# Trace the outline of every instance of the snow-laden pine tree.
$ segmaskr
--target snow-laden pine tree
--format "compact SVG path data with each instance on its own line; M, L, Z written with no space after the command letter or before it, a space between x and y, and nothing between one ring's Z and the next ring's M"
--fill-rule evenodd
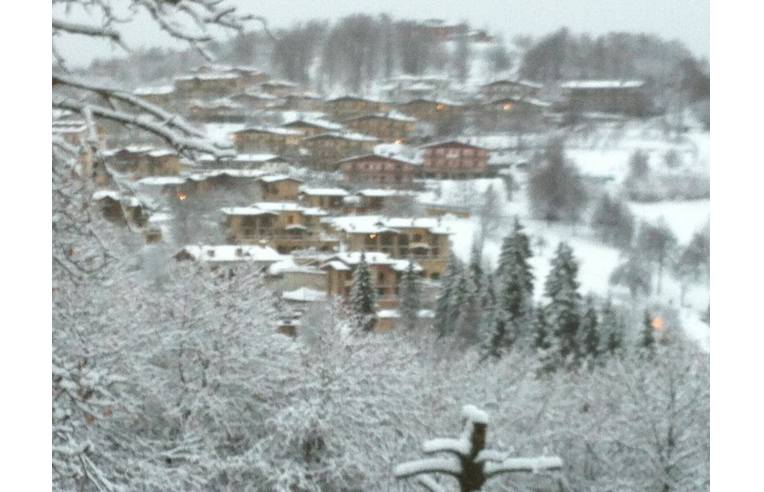
M600 324L596 308L593 300L591 296L587 296L583 315L581 319L580 329L581 341L581 354L590 366L596 362L601 353L601 343Z
M638 347L651 354L656 345L655 334L655 330L653 324L653 318L649 311L645 310L638 341Z
M483 256L480 241L478 238L473 238L468 269L471 279L482 298L482 296L485 286L484 273L482 264L483 262Z
M453 307L457 301L457 292L461 280L463 267L460 262L453 252L451 252L447 265L440 279L440 287L436 303L434 323L434 328L439 337L447 336L453 333L455 326L455 320L452 316L454 311Z
M552 268L545 281L545 295L548 300L545 310L546 319L553 332L553 345L556 346L560 365L576 364L581 354L579 343L579 335L581 295L578 291L579 283L577 279L578 265L571 248L566 243L561 242L552 261Z
M415 328L418 320L418 315L421 305L421 293L419 287L419 277L414 268L414 264L413 260L409 260L408 265L401 278L399 288L399 299L400 297L399 310L400 318L403 324L407 329L411 330Z
M602 307L600 315L601 324L601 328L600 332L604 340L604 350L611 355L617 354L624 347L624 329L622 320L614 308L611 299L607 298Z
M365 257L365 253L362 251L359 263L353 273L352 285L350 296L350 303L351 309L357 320L358 326L364 331L372 331L376 323L375 311L376 303L376 292L372 283L371 272Z
M496 357L503 350L509 348L519 340L527 343L529 338L534 284L534 279L529 260L531 256L530 242L528 237L519 221L515 219L513 232L503 240L496 276L497 286L497 294L493 317L493 329L490 335L489 350Z
M458 334L467 345L474 345L480 341L481 327L481 322L483 314L481 303L481 293L470 270L466 269L462 274L457 297L459 303L454 305L456 317L456 323Z
M534 311L532 326L533 332L532 348L540 364L540 371L543 373L553 371L557 360L554 351L555 347L552 338L553 335L547 322L545 313L542 305L538 305Z

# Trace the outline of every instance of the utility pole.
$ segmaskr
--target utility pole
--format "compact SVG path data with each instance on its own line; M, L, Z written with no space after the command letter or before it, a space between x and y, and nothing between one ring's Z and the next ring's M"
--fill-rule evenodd
M473 492L481 490L485 483L492 478L504 474L551 472L561 470L563 465L562 458L556 457L512 458L507 453L485 448L488 422L488 414L472 405L465 405L462 410L464 425L462 435L458 438L442 438L425 441L422 451L429 455L443 453L450 456L429 458L402 463L394 467L394 475L399 479L414 477L418 484L432 492L446 492L445 488L429 474L443 474L455 478L458 482L461 492Z

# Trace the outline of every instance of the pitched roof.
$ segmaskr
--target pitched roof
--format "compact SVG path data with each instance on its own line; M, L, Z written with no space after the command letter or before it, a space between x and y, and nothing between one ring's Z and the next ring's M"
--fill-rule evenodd
M571 80L561 84L560 87L564 89L583 89L587 90L596 89L608 89L631 88L637 88L641 87L646 83L642 80Z
M409 265L409 260L392 258L388 254L380 252L346 252L342 253L338 253L332 256L323 264L321 268L331 268L336 270L345 271L351 270L359 264L363 255L367 264L372 266L379 265L386 265L397 271L406 271ZM420 272L423 270L416 262L412 262L414 272Z
M487 150L481 147L456 140L449 140L445 141L436 142L420 146L420 148L430 148L444 146L455 146L468 147L476 149Z
M187 245L180 250L177 254L184 252L196 260L206 262L229 262L238 261L261 262L269 262L273 263L284 260L287 257L278 253L275 249L267 246L249 245Z
M347 190L340 188L321 188L301 187L300 192L306 195L311 196L346 196L350 194Z
M432 217L404 218L392 218L376 215L359 216L344 216L325 219L325 222L331 225L337 229L349 233L356 233L367 234L387 232L399 232L406 229L425 229L434 234L450 234L453 232L441 222L438 218Z
M363 141L372 142L379 141L379 139L375 137L351 132L326 132L310 137L305 138L304 141L328 138L342 139L354 141Z

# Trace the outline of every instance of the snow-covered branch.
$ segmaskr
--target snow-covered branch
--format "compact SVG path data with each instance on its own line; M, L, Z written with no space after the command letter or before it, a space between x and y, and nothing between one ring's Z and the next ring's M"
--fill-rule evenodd
M90 25L79 23L74 23L54 18L52 21L52 26L54 33L59 32L63 32L71 34L83 35L93 37L99 37L108 39L114 42L126 51L130 51L124 42L121 33L115 29Z
M76 112L82 114L89 110L94 117L106 119L119 123L136 127L160 137L180 152L195 151L220 157L231 155L233 149L221 147L217 144L198 138L188 137L171 129L165 123L152 118L147 115L134 114L113 110L103 107L79 102L70 98L58 97L53 99L53 107Z
M496 463L490 462L485 465L485 475L488 478L505 473L515 473L519 472L536 473L547 471L560 471L563 465L561 458L557 457L538 457L536 458L509 458L500 463Z
M398 465L394 469L394 475L398 478L405 478L417 475L432 473L442 473L457 477L462 473L462 468L458 459L454 458L430 458L426 459L418 460L403 463Z
M54 86L61 85L67 86L85 91L92 92L97 94L108 100L112 99L126 103L136 108L152 115L159 119L165 125L176 128L189 135L201 138L204 138L204 134L199 130L195 128L188 123L180 116L166 111L160 107L119 89L95 84L69 76L60 74L54 74L52 78L52 82Z

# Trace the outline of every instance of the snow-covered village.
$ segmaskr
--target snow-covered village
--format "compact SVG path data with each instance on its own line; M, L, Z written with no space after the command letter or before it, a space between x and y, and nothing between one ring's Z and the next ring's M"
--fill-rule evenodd
M707 55L682 42L681 32L666 35L614 27L599 33L570 26L529 34L497 12L481 23L463 13L433 9L425 18L397 3L385 13L298 14L276 22L254 2L198 0L53 0L52 177L53 280L52 490L517 491L709 491L709 370L710 297L709 68ZM79 63L69 39L108 43L107 53ZM169 40L151 47L123 30L133 21Z

